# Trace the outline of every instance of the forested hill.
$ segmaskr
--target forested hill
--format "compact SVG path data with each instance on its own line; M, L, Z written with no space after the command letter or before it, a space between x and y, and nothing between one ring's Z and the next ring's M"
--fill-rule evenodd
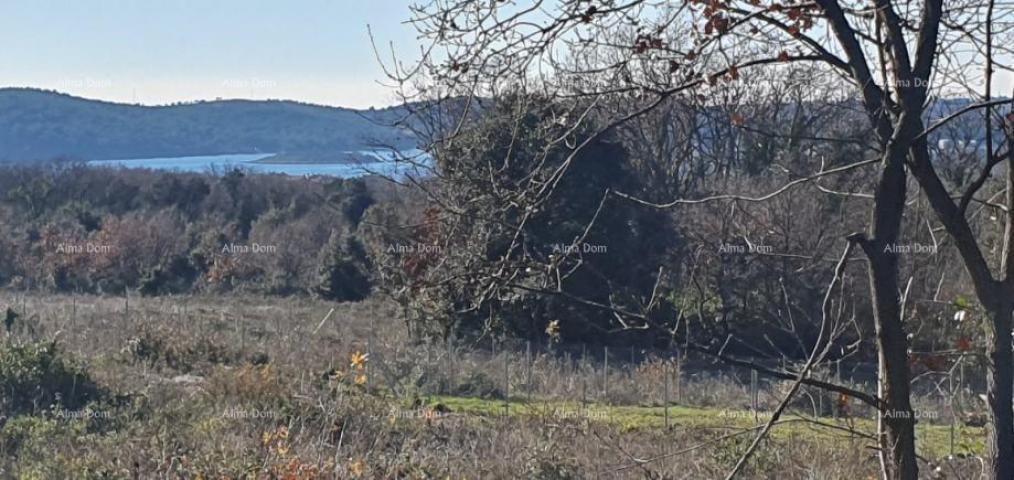
M223 100L161 106L128 105L85 99L49 91L17 88L0 88L0 161L19 162L63 157L86 160L161 157L243 153L316 153L359 150L385 146L412 148L416 143L409 131L390 126L399 116L399 109L355 110L282 101Z

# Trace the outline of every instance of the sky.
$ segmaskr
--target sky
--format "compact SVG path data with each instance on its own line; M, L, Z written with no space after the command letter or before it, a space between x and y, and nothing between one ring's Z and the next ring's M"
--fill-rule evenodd
M403 22L410 17L407 0L0 0L0 87L31 87L49 89L89 98L149 105L217 98L290 99L326 105L362 108L398 103L379 65L371 46L368 25L378 44L389 52L391 43L400 58L410 59L419 52L415 31Z
M398 103L371 46L368 25L378 43L389 55L391 44L399 58L410 61L418 55L419 43L414 29L404 21L410 17L409 5L417 0L0 0L0 87L33 87L58 91L88 98L151 105L221 98L286 99L357 109ZM998 74L996 94L1006 95L1014 83L1007 72Z

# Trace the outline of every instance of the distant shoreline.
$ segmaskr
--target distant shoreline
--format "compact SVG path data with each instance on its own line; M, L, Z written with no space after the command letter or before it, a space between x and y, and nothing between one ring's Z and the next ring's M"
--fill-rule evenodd
M368 154L357 152L336 152L332 153L284 153L274 154L270 156L252 161L249 163L284 165L344 165L361 163L365 161L369 162L373 162L377 161L376 157Z
M230 171L236 168L254 173L278 173L301 176L310 175L320 175L344 178L351 178L375 173L390 174L413 170L408 164L394 162L396 155L386 151L361 150L325 153L254 153L173 157L143 158L111 160L94 160L86 162L90 167L135 168L202 173L213 172L220 173ZM419 150L411 150L400 153L406 156L416 158L420 155L425 155Z

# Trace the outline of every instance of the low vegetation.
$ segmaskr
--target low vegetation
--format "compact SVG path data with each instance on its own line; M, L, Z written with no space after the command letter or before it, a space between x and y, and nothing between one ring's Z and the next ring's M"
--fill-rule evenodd
M508 344L438 344L413 340L393 304L377 299L337 306L330 302L250 296L178 297L25 296L3 293L0 306L19 313L3 343L0 379L5 392L26 382L34 386L7 408L0 433L0 471L14 478L146 478L162 476L189 478L590 478L715 478L732 466L780 396L778 382L761 382L756 414L744 400L752 392L741 372L698 368L689 358L665 395L664 375L677 376L660 357L637 357L632 364L616 357L607 371L595 359L532 348L532 355ZM808 407L794 408L750 467L748 478L812 478L849 479L874 477L879 467L870 440L874 416L857 408L816 418ZM949 410L945 400L927 393L922 405L941 415L920 423L921 454L940 477L979 468L970 455L982 453L983 429L957 421L954 451L951 456Z

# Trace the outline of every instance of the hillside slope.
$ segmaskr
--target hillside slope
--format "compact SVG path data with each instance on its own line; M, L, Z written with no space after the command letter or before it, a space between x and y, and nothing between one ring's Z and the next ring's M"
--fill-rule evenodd
M389 109L361 111L283 101L222 100L164 106L139 106L92 100L41 90L7 88L0 90L0 160L17 162L65 157L88 160L249 153L325 153L366 149L382 146L411 149L416 143L409 131L390 126L398 118L399 109Z

